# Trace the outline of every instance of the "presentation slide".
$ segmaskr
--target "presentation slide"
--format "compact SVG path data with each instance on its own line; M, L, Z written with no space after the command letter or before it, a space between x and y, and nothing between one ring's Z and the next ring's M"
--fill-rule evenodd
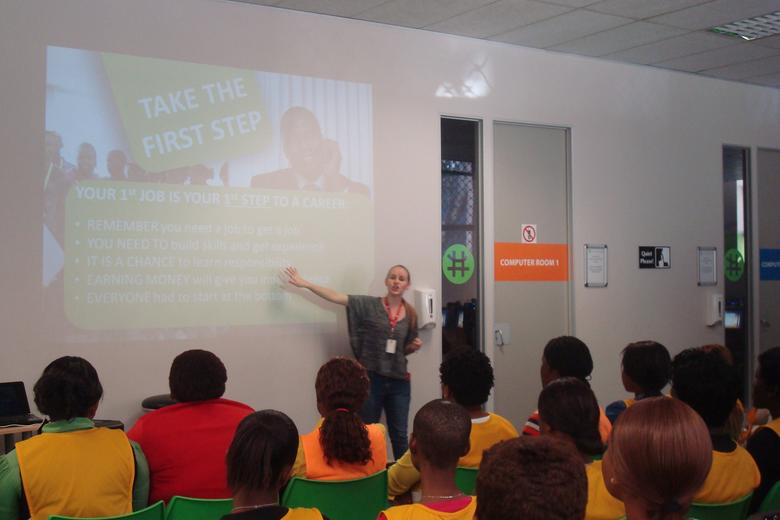
M368 84L56 47L47 48L46 130L43 181L43 287L47 329L75 342L95 337L143 338L168 337L194 338L227 328L335 322L335 311L284 287L279 271L292 264L312 281L347 292L365 292L374 275L374 248L372 94Z

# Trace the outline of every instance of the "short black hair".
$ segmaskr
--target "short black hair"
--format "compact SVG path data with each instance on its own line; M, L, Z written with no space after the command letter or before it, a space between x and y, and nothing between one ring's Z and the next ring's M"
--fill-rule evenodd
M440 380L442 384L447 386L452 393L453 399L461 405L466 407L483 405L487 400L494 383L494 375L489 358L482 352L470 347L459 347L447 353L440 366Z
M480 520L575 520L584 518L588 492L588 485L584 465L578 453L569 443L562 443L548 436L534 437L523 436L498 443L484 453L476 483L477 506L476 515Z
M284 470L291 468L295 460L299 442L298 431L293 421L284 413L274 410L262 410L248 415L239 424L226 456L227 476L227 483L234 495L240 490L254 491L263 490L278 490L289 476Z
M586 383L579 379L571 377L558 379L545 386L539 395L538 404L540 419L554 431L565 434L570 437L579 451L585 455L594 456L600 455L604 450L599 430L600 409L594 393Z
M557 371L560 377L575 377L584 381L589 377L593 370L593 361L589 350L586 344L581 340L573 336L562 336L551 339L544 348L543 355L549 367Z
M47 366L34 386L34 401L41 413L48 415L51 421L66 420L78 417L85 417L91 408L97 404L103 395L103 389L95 369L86 359L75 356L64 356L53 361Z
M213 353L205 350L193 349L181 353L173 360L169 375L169 385L171 394L174 399L181 402L201 401L219 398L224 394L227 377L226 368L220 359Z
M646 393L658 394L667 384L671 376L671 357L665 346L655 341L639 341L628 344L622 351L622 368L624 373Z
M758 374L761 379L768 388L776 391L780 391L780 347L774 347L760 354L758 358L759 363L758 368Z
M712 351L708 352L697 348L689 348L676 355L673 361L672 384L673 395L687 404L697 412L702 417L709 428L717 428L723 426L729 417L738 397L738 382L736 373L733 367L727 363L723 356L717 352Z
M441 469L453 468L457 465L458 459L468 452L470 445L471 418L468 412L460 404L440 399L428 402L420 409L415 416L413 424L413 431L416 447L433 467Z

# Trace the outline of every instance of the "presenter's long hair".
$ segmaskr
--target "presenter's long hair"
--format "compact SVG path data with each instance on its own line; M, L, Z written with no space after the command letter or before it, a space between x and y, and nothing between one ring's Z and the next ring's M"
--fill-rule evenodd
M410 304L404 299L403 302L406 314L409 319L409 328L411 332L417 329L418 317L417 313L414 307ZM397 267L402 269L406 272L407 278L408 283L411 284L411 275L409 269L405 266L401 264L397 264L390 267L386 275L386 280L390 275L391 271Z
M320 442L328 465L335 461L358 464L367 464L372 458L367 427L359 416L359 411L368 397L369 381L365 368L352 358L336 357L325 363L318 372L315 385L318 407L323 416L323 422L320 429Z

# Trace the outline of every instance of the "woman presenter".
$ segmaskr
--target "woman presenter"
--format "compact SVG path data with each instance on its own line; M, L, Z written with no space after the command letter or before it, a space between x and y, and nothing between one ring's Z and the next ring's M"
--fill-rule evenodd
M346 307L351 347L357 359L368 371L370 382L369 396L361 411L362 420L367 424L378 423L384 408L394 456L398 458L408 449L407 428L410 399L410 378L408 373L406 356L420 349L423 344L417 334L417 316L413 307L402 298L410 283L410 275L408 269L400 264L389 269L385 279L387 294L382 298L362 295L347 295L331 289L313 284L300 276L296 268L290 267L284 269L289 281L294 286L307 289L323 299Z

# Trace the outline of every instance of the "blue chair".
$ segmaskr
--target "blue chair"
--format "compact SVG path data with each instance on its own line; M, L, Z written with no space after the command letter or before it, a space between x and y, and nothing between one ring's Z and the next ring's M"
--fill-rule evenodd
M383 470L373 475L356 479L336 481L313 480L296 477L289 482L282 496L281 505L288 507L299 507L316 508L332 520L375 520L380 512L388 507L387 494L387 471Z

